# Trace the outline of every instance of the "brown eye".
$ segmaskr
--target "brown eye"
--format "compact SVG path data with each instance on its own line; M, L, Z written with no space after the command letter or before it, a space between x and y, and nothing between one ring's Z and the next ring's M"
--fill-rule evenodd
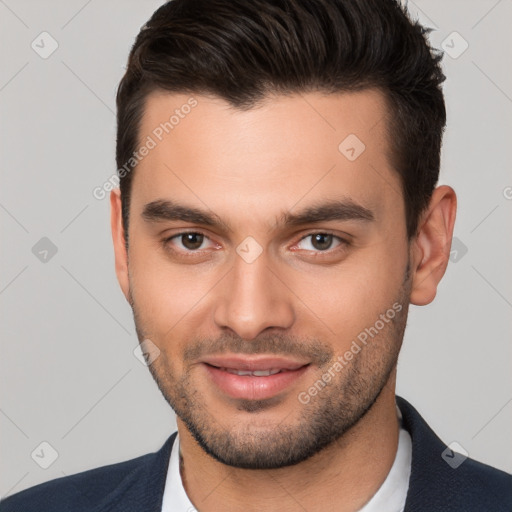
M329 249L331 246L333 241L333 237L331 234L321 233L316 234L312 235L311 244L314 248L321 251Z
M175 234L162 240L163 248L170 257L177 260L186 261L188 257L190 262L199 262L208 260L212 258L214 252L222 248L220 245L212 241L207 234L194 231L187 231Z
M325 252L330 254L335 250L340 249L349 245L346 241L338 236L325 232L318 232L314 233L311 233L301 239L297 246L299 249L311 252L312 253L320 253Z
M183 246L187 249L192 250L196 250L200 248L203 243L204 239L204 235L197 233L187 233L181 235L181 242Z

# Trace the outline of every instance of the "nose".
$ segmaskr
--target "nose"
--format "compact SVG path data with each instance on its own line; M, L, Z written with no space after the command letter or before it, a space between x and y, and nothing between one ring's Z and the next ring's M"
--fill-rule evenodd
M276 271L271 268L264 252L254 261L249 263L237 255L235 259L234 267L223 280L222 285L215 303L214 321L219 328L230 329L243 339L248 340L256 338L259 334L268 329L287 329L292 326L295 318L291 292L279 278Z

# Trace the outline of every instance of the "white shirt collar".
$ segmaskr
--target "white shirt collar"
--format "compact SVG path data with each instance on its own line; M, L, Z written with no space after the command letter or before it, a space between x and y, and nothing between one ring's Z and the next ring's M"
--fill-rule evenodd
M188 497L183 486L180 473L179 446L179 436L177 433L171 450L163 497L162 508L162 512L192 512L196 510L193 506Z
M370 500L359 512L403 512L409 484L412 456L412 441L408 432L401 427L399 435L398 449L394 462L388 475L376 494ZM162 512L192 512L196 511L189 499L183 486L180 474L179 447L179 438L177 434L171 450L162 503Z
M409 484L411 470L412 452L412 441L410 435L405 429L401 428L399 435L398 447L394 462L386 479L376 493L371 499L359 512L403 512L405 505Z

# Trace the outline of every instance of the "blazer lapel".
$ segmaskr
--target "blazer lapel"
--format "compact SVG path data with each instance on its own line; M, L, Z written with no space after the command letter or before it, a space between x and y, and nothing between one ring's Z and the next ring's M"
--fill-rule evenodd
M122 511L127 512L161 512L163 495L171 449L176 436L176 431L167 440L160 450L144 457L143 463L137 467L110 493L94 508L92 512Z

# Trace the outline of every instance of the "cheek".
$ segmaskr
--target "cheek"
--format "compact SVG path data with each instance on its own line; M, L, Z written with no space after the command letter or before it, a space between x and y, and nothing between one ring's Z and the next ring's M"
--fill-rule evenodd
M333 339L333 343L341 347L348 346L355 337L366 328L375 324L381 314L390 309L400 296L407 264L407 252L405 246L402 248L381 242L359 251L336 267L317 269L314 273L305 273L300 276L295 276L296 284L291 286L313 314L306 315L309 331L315 323L322 333Z
M190 323L201 309L201 303L215 283L211 271L205 265L200 269L191 265L179 265L171 263L160 247L137 242L131 247L129 257L130 287L139 318L147 332L162 340L174 335L178 331L181 324Z

